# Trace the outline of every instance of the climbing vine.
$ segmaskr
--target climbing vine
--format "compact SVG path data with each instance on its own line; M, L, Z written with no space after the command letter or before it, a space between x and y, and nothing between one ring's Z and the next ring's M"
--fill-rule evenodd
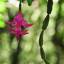
M40 52L42 60L44 60L46 64L50 64L49 63L46 59L46 57L45 53L43 49L43 35L45 30L46 30L49 23L50 13L51 15L53 4L53 0L48 0L47 7L47 15L44 20L43 23L42 30L40 35L39 40Z

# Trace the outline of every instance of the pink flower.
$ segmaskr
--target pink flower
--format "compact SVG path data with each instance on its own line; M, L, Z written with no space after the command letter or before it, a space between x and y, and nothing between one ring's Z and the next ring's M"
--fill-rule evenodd
M22 12L18 12L14 18L11 20L13 21L9 21L5 23L9 25L9 29L8 29L10 32L10 34L15 35L18 40L21 36L22 36L26 34L28 34L28 30L25 30L25 28L33 26L31 25L33 24L28 24L24 18L22 14Z

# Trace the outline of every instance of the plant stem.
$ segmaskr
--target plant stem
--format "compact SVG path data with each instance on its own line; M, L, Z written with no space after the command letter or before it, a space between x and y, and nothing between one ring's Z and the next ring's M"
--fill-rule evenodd
M21 48L20 43L21 45L21 41L19 39L18 41L18 45L17 50L13 53L12 58L12 64L18 64L19 62L18 58Z
M19 11L21 11L21 4L22 0L19 0Z

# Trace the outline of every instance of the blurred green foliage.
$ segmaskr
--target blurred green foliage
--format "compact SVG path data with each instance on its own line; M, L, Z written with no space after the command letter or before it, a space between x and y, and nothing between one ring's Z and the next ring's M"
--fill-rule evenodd
M5 27L5 23L3 19L3 17L4 16L0 15L0 28L4 28Z
M45 64L44 60L42 60L40 56L39 43L39 34L40 36L43 20L45 19L47 12L47 0L35 0L33 1L31 6L28 6L27 1L24 1L22 4L22 10L24 17L27 21L28 23L32 23L33 25L32 27L27 30L29 30L29 34L28 34L22 37L24 38L21 39L21 43L20 45L22 49L21 51L20 49L20 53L18 57L19 59L19 63L17 64ZM44 39L43 46L46 57L46 58L49 62L51 64L64 64L64 12L63 14L64 10L64 2L63 0L59 1L61 0L53 0L53 8L50 18L48 26L44 33ZM11 35L6 31L3 33L2 31L0 34L0 64L11 64L11 57L12 53L16 51L18 44L16 38L11 39ZM17 2L19 1L11 0L0 0L0 28L4 28L5 26L5 22L7 18L7 22L9 19L9 15L10 14L12 15L10 16L15 16L18 10L18 6ZM7 10L9 9L9 13L8 12ZM6 15L6 18L5 17ZM11 40L13 41L10 41Z

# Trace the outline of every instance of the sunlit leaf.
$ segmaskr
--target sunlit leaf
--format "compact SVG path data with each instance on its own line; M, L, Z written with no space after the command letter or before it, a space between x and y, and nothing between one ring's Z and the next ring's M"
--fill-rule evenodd
M4 28L5 26L5 24L3 20L0 20L0 28Z
M2 13L6 12L6 8L5 4L6 3L0 2L0 13Z
M0 2L6 2L8 0L0 0Z

